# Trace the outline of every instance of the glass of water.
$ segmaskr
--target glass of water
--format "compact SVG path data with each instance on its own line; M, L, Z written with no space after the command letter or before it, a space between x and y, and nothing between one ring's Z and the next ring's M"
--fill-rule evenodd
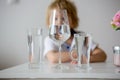
M61 54L61 44L65 42L70 36L70 29L68 17L67 12L67 10L63 9L58 10L56 9L55 9L51 11L51 15L50 22L51 22L49 28L49 37L58 44L59 48L59 58L58 56L59 60L58 58L58 63L55 67L55 69L60 70L68 69L68 67L64 65L62 65Z
M90 54L91 44L92 38L90 34L82 33L76 33L78 34L74 34L74 37L73 42L71 48L71 56L72 60L77 61L78 62L75 68L75 69L80 70L88 70L92 69L89 63L90 63ZM73 53L77 55L77 58L75 58L73 57Z
M28 46L29 60L29 68L39 68L40 67L40 63L42 63L42 51L43 53L42 48L42 28L32 28L28 30L27 36L28 42Z

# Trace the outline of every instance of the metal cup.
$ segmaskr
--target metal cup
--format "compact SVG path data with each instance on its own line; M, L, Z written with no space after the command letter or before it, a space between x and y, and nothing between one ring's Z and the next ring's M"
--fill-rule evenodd
M119 66L120 68L120 47L119 46L115 46L113 47L114 59L114 65Z

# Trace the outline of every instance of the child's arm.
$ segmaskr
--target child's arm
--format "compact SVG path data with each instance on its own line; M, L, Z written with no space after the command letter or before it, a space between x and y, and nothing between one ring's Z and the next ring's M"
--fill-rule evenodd
M91 50L90 61L91 62L104 62L106 60L107 56L105 52L101 49L97 47L92 51Z
M96 43L92 41L92 44L90 56L90 62L104 62L105 61L107 57L105 52L101 49L100 49ZM85 42L85 46L87 46L88 42L88 37L86 37Z
M49 62L54 63L58 63L59 59L59 52L57 51L49 51L46 56ZM70 62L71 61L70 57L70 53L68 52L61 52L61 58L62 62Z

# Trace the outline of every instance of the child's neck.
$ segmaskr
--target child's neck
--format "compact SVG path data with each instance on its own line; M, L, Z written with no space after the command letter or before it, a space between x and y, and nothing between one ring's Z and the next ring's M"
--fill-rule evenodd
M73 38L73 36L72 36L65 42L69 45L71 45Z

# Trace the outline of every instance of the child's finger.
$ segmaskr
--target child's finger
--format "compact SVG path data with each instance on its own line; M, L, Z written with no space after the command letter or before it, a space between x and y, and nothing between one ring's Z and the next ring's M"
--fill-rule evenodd
M77 64L77 61L71 61L71 64Z

